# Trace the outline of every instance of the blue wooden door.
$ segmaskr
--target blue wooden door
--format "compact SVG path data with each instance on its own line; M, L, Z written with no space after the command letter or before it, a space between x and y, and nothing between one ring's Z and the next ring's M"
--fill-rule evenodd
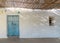
M11 36L19 36L19 16L17 15L8 15L7 18L7 22L8 34L6 35Z

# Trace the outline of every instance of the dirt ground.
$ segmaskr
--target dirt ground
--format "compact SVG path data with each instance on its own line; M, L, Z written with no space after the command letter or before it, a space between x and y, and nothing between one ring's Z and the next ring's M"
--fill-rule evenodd
M17 38L8 38L6 39L0 39L0 43L60 43L60 39L56 38L19 38L21 39Z

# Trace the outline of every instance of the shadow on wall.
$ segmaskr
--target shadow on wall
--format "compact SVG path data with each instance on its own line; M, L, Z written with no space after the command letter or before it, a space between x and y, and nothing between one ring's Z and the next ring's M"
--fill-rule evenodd
M20 27L21 35L20 34L21 38L43 38L50 37L48 38L52 37L53 38L60 37L59 33L60 33L59 29L60 31L60 29L58 28L60 28L59 25L60 25L60 21L59 23L60 20L59 20L60 16L56 15L54 12L50 11L46 11L40 10L42 11L38 11L26 12L23 13L23 11L20 16L20 25L21 29ZM50 25L54 25L52 26L48 26ZM50 16L51 16L51 17L50 18ZM55 22L52 22L53 21ZM49 23L50 21L50 24ZM54 23L55 24L53 24L53 23Z

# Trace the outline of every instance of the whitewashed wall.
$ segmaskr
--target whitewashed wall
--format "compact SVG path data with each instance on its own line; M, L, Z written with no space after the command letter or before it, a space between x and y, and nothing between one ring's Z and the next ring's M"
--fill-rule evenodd
M1 8L0 11L0 38L7 38L7 33L6 22L7 24L6 19L6 13L5 15L4 9Z
M38 11L28 11L30 12L26 11L21 13L20 18L20 37L23 38L56 38L60 37L60 14L59 16L60 12L59 14L55 14L58 12L54 13L53 12L55 11L51 10L53 11L42 11L36 10ZM48 18L49 16L53 16L55 19L54 23L55 22L54 26L49 26L49 22L48 24L49 21Z
M20 20L19 18L20 24L19 22L20 26L20 29L19 27L20 33L20 38L59 38L60 36L60 14L59 16L60 13L58 12L54 12L55 10L50 11L40 10L34 10L34 11L30 9L31 10L28 10L24 9L26 10L18 9L20 10L16 10L10 11L12 10L7 11L3 9L3 11L6 11L2 13L1 12L1 8L0 10L0 38L7 38L7 15L19 15L20 16ZM49 23L48 18L49 16L53 16L55 18L55 22L54 26L49 26L49 25L48 21ZM20 14L19 14L16 12L20 11ZM58 14L57 15L57 13L58 13Z
M7 15L18 15L17 11L15 10L14 12L14 9L10 10L12 9L0 8L0 38L8 38L7 35Z
M2 14L4 15L0 15L0 38L7 38L7 33L6 22L6 15Z

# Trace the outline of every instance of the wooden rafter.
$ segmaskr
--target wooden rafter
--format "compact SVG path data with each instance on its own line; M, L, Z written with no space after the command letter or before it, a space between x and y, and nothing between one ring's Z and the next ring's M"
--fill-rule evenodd
M44 3L40 2L42 0L1 0L0 2L2 2L0 5L0 6L5 7L16 7L25 8L38 9L43 9L52 8L53 4L55 7L56 2L57 4L59 2L60 3L59 1L57 0L45 0ZM4 3L5 3L5 4L4 5ZM58 2L57 2L57 1L58 1Z
M42 8L49 8L50 5L51 7L52 3L54 5L56 1L57 3L57 0L55 0L49 3L47 1L45 5L44 3Z
M5 1L7 0L0 0L0 7L5 7Z

